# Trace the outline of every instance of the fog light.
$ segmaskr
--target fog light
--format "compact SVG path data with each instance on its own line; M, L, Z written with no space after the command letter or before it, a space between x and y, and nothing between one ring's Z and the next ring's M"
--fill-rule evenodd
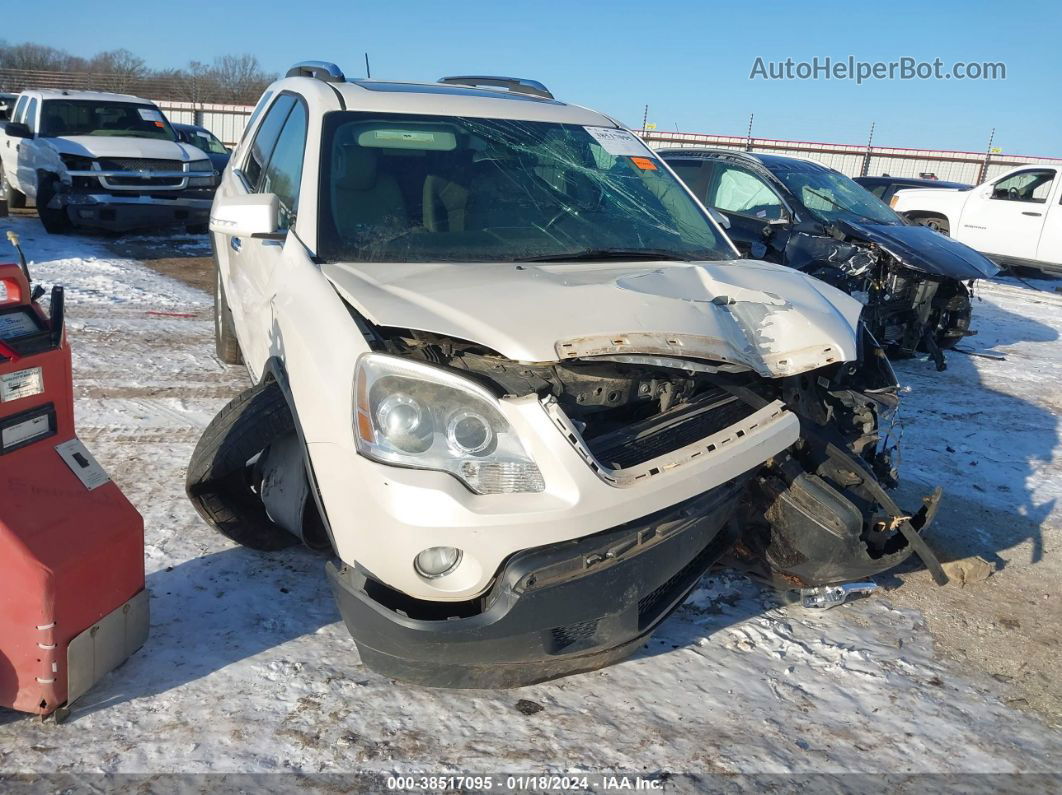
M433 547L420 551L415 560L415 567L419 574L430 579L441 577L454 569L460 562L462 555L461 550L450 547Z

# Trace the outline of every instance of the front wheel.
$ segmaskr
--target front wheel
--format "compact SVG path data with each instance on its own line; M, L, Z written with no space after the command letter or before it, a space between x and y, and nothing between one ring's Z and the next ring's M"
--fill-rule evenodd
M217 531L239 544L253 549L266 551L282 549L298 543L298 539L278 525L270 518L260 497L260 488L256 478L255 463L273 440L295 431L294 420L281 390L274 381L247 389L224 407L206 428L193 453L186 476L186 493L200 516Z
M961 282L955 281L941 285L935 303L939 311L936 335L937 345L943 349L954 348L967 334L972 320L972 304L968 288Z
M62 234L70 229L71 223L65 208L51 208L47 206L56 192L57 186L57 180L53 177L42 177L38 185L38 189L36 198L38 215L45 230L50 234Z

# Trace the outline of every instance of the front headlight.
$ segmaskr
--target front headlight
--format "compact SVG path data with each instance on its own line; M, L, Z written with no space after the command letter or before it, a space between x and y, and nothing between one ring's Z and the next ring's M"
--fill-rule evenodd
M93 159L90 157L65 153L60 153L59 158L69 171L90 171L93 167Z
M499 410L497 401L486 389L456 374L423 363L381 354L365 354L359 359L355 380L355 431L358 453L379 462L392 465L449 472L477 494L540 492L545 489L542 475Z
M209 175L199 176L190 176L188 182L189 186L209 187L215 185L215 178L213 165L209 159L190 161L187 170L190 172L209 172Z

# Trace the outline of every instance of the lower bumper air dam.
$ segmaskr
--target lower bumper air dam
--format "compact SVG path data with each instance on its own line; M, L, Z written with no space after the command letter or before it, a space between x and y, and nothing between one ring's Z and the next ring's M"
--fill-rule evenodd
M709 567L734 543L736 533L735 510L747 478L743 476L670 508L589 537L515 553L503 566L491 590L474 604L415 601L384 586L355 566L327 564L327 572L343 618L368 668L387 676L427 686L457 688L512 688L604 667L631 655L683 601Z

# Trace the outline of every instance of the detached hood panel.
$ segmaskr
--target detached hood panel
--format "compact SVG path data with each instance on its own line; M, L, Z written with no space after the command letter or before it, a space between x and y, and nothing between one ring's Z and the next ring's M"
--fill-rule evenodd
M860 304L844 293L790 268L759 262L734 260L723 263L599 263L543 264L481 263L412 263L324 264L323 271L346 300L374 324L437 333L481 344L515 361L542 362L605 354L652 354L702 359L745 367L767 377L788 375L855 358Z
M164 140L123 136L67 136L44 139L54 148L61 153L87 157L165 159L179 161L207 158L197 148L176 142Z
M966 245L923 226L894 224L890 225L847 222L843 222L838 225L850 236L878 244L910 267L929 273L961 280L991 277L999 272L999 268L985 256Z

